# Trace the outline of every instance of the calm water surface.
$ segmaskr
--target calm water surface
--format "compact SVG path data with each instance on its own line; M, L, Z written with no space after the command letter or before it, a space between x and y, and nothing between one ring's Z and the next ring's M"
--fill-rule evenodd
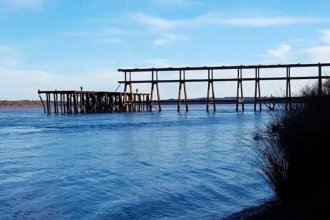
M222 217L246 207L259 204L273 195L266 182L260 177L251 161L253 159L249 145L251 131L265 123L270 117L269 112L255 113L250 110L237 114L232 106L218 108L217 113L206 113L204 108L193 107L189 113L177 113L174 108L168 107L162 112L121 113L84 115L57 115L47 116L38 108L0 108L0 219L213 219Z

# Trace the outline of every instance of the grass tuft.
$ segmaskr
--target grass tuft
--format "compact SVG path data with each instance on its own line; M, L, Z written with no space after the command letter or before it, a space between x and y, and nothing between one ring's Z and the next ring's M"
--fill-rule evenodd
M308 87L301 91L301 95L305 98L303 102L292 106L292 109L288 111L280 110L276 113L274 118L267 124L265 128L256 131L253 135L254 142L253 147L257 156L256 162L262 174L271 185L279 200L285 203L302 200L311 201L317 199L328 200L330 193L330 88L330 81L326 81L323 85L322 95L319 95L316 86Z

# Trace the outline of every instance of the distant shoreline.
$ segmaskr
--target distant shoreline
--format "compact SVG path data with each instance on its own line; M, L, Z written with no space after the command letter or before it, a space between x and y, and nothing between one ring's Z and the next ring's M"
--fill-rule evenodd
M3 100L1 101L0 102L0 108L9 107L43 107L42 103L41 101L29 100L20 100L14 101L10 100ZM162 100L159 102L163 105L177 105L177 100ZM234 104L237 102L234 100L216 100L216 104ZM188 103L191 104L206 104L206 100L188 100ZM251 104L254 102L246 101L245 104Z
M23 100L13 101L3 100L5 101L0 101L0 108L5 107L42 107L42 105L41 101L27 100Z
M0 108L5 107L43 107L42 102L38 100L0 100ZM236 104L236 101L237 102L235 97L226 97L222 98L216 98L215 101L216 104ZM187 100L189 104L206 104L207 102L206 98L192 98L194 99L189 99ZM178 100L174 99L163 99L165 100L160 100L161 105L177 105ZM247 104L253 104L255 101L253 97L245 97L244 99L244 103ZM267 97L263 97L263 103L264 101L270 99ZM283 100L279 100L282 98L278 98L280 103L281 102L285 102Z
M43 107L42 102L39 100L0 100L0 108L3 107ZM217 98L213 101L217 104L236 104L236 101L237 103L236 97L225 97L221 98ZM277 103L285 103L285 98L281 97L269 97L265 96L260 99L261 103L267 102L271 102L273 98L277 99ZM187 100L189 104L206 104L208 100L204 97L200 98L192 98ZM172 99L166 99L160 100L160 104L165 105L177 105L178 100L176 99L170 98ZM254 104L255 100L254 97L245 97L244 99L244 103L247 104ZM295 97L295 98L299 100L299 98Z

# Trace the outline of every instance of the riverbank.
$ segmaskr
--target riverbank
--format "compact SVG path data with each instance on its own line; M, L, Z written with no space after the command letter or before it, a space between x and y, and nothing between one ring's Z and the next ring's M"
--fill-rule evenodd
M292 202L289 204L284 204L279 202L275 200L266 202L260 206L252 207L243 210L233 214L227 217L223 218L223 220L281 220L300 220L329 219L327 208L328 210L329 201L324 198L319 198L312 200L304 201L304 200Z
M277 209L275 208L279 206L279 203L275 200L270 200L272 201L268 201L258 206L255 206L244 209L238 212L232 214L222 219L225 220L250 220L265 219L265 215L266 217L271 211L272 210Z
M42 103L40 101L30 100L21 100L13 101L3 100L5 101L0 101L0 108L3 107L42 107Z

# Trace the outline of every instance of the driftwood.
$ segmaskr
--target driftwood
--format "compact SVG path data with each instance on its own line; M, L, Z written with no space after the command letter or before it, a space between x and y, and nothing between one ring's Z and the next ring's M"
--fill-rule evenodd
M269 102L264 102L265 105L269 111L274 111L275 109L276 102L275 98L271 95L271 98L267 101Z

